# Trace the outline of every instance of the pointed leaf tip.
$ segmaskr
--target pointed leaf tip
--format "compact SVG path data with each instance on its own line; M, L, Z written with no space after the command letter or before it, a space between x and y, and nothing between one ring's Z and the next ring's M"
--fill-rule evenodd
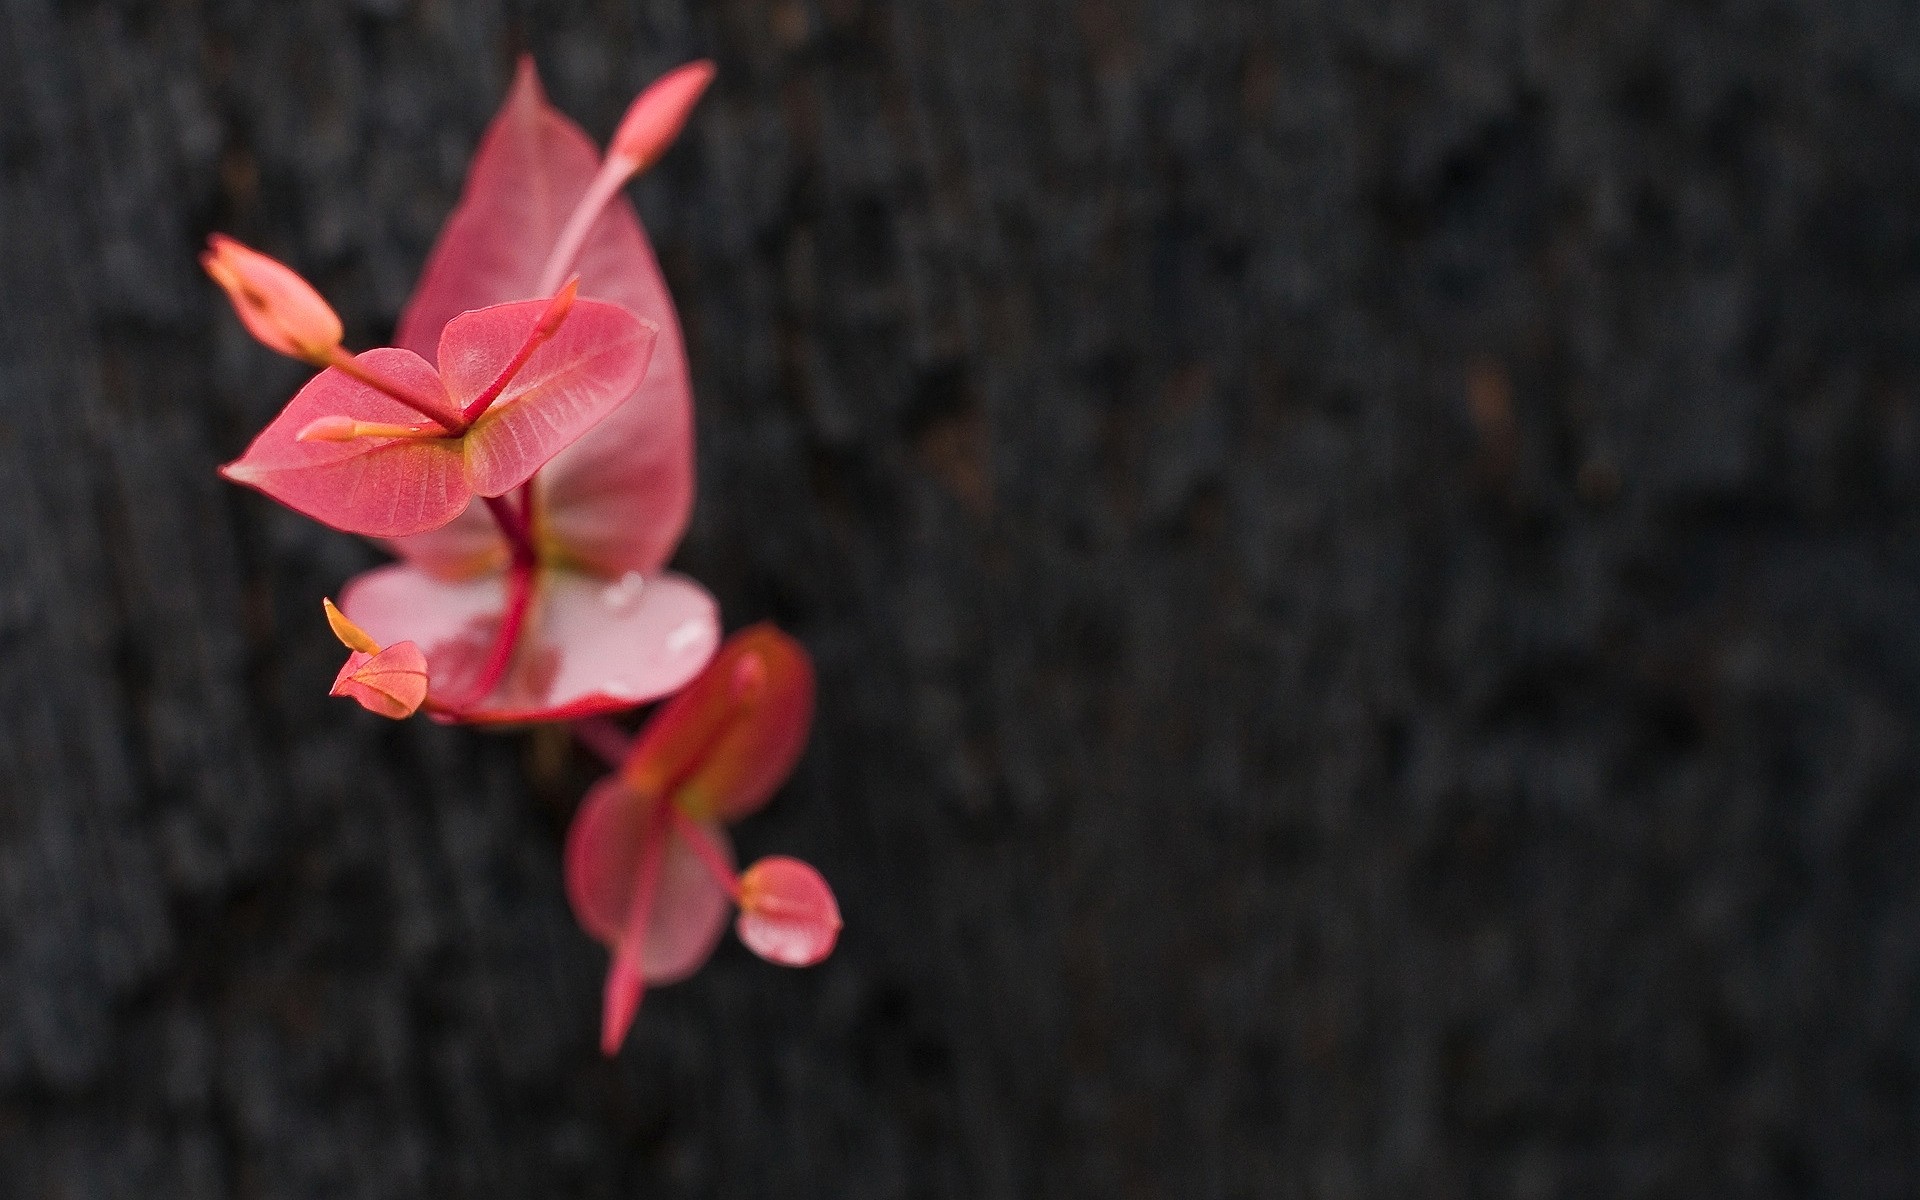
M398 720L410 716L425 702L428 690L427 664L423 652L411 641L398 643L376 653L354 650L337 676L330 695L349 697L374 714Z
M223 288L248 332L263 344L281 354L322 365L344 337L342 323L332 308L306 280L286 265L227 236L216 233L209 236L208 249L200 256L203 269Z
M604 1056L611 1058L616 1056L635 1020L645 991L645 981L642 975L622 957L616 956L609 969L604 988L600 1046Z
M631 162L630 172L637 173L653 165L679 136L693 109L715 77L716 67L710 60L698 60L668 72L642 92L628 109L616 131L609 148L609 157Z
M762 958L781 965L803 967L817 964L831 953L843 924L831 889L815 869L798 859L777 855L756 862L741 875L738 894L741 910L735 928L743 944Z

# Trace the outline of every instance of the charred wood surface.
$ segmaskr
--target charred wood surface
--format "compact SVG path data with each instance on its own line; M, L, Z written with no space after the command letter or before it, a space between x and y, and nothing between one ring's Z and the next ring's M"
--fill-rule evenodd
M1920 203L1920 15L1893 0L1651 4L1133 0L813 0L622 3L7 0L0 8L0 1196L41 1198L1026 1197L1910 1196L1920 1189ZM679 564L717 591L731 625L777 619L817 655L821 718L797 779L739 834L744 852L804 854L835 883L848 923L837 955L811 973L768 967L730 942L695 980L651 994L626 1054L609 1064L594 1049L602 952L573 927L560 890L559 839L590 766L540 740L379 721L324 694L339 659L318 603L379 554L215 478L303 378L247 340L193 259L214 227L287 258L323 286L363 347L386 338L521 48L537 54L554 99L599 138L659 70L711 54L722 74L680 147L634 191L684 311L699 405L700 500Z

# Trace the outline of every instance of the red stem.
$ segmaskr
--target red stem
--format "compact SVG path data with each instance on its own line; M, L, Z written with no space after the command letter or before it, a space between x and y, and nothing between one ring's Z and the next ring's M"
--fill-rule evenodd
M523 367L537 348L555 334L572 309L579 287L579 279L576 275L554 296L513 358L483 391L459 413L463 421L469 424L485 413Z
M456 436L465 431L469 423L449 402L420 395L407 388L372 371L358 362L356 356L337 344L329 352L327 364L354 379L384 394L442 426L449 436Z
M625 1037L638 1010L645 989L644 954L665 846L667 828L665 816L657 806L649 815L639 861L636 867L635 888L620 937L613 949L614 961L609 970L603 1002L602 1051L609 1056L615 1054Z
M739 897L739 877L727 862L725 857L700 825L689 817L670 801L663 801L670 810L676 830L713 877L737 904Z
M464 707L479 705L499 684L510 664L531 605L535 570L533 563L515 561L509 569L507 606L499 629L480 677Z
M532 565L537 559L532 540L527 513L517 508L510 500L503 496L484 498L490 512L510 546L514 564Z

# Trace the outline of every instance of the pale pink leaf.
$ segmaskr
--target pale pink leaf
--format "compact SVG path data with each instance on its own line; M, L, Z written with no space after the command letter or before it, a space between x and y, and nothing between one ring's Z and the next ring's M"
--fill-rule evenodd
M740 914L736 923L737 934L752 952L769 961L795 967L811 966L827 958L836 943L842 922L835 898L823 878L812 866L791 857L773 856L759 860L739 876Z
M698 584L674 574L609 581L577 571L550 568L538 572L531 612L518 649L503 681L477 703L462 690L476 677L491 648L505 609L505 576L496 574L463 581L441 580L409 564L391 564L355 577L343 591L339 607L377 641L414 640L428 657L436 702L461 706L460 719L484 724L569 719L628 708L679 689L711 658L719 639L717 605Z

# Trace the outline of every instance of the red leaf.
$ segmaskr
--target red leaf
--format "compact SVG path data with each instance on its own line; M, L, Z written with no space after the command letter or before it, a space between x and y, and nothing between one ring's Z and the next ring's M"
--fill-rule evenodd
M588 791L569 830L564 856L568 900L582 928L609 948L618 946L627 932L628 917L636 901L635 885L649 817L648 804L611 776ZM680 837L669 834L649 914L643 956L645 982L664 985L689 977L708 959L724 928L732 900ZM704 830L731 864L732 851L723 829L708 825Z
M621 773L642 794L671 796L690 815L736 820L758 809L787 777L804 747L812 716L814 681L810 660L801 644L768 623L746 628L729 638L698 678L661 707L641 732Z
M568 719L629 708L680 688L709 660L719 639L717 607L711 597L693 581L674 574L609 582L580 572L547 567L537 574L532 611L507 674L485 699L471 704L462 687L477 679L505 611L505 576L497 574L461 581L441 580L410 564L393 564L364 573L349 582L341 597L341 609L378 641L416 641L428 657L436 702L459 706L458 719L481 723L512 723Z
M340 530L372 536L398 537L446 525L465 508L471 497L459 442L450 438L356 439L348 441L298 441L297 435L322 418L340 416L377 424L418 424L420 414L383 393L331 367L312 379L236 461L221 469L226 478L251 486L295 510ZM396 349L375 349L355 358L366 369L421 393L440 395L442 385L434 369L412 352Z
M579 300L553 336L538 347L464 436L468 478L475 493L497 497L520 484L632 394L645 374L657 332L617 305ZM499 305L460 315L447 325L438 347L441 376L450 399L463 408L489 387L517 353L546 309L544 300Z
M612 577L636 570L651 576L668 561L686 525L693 494L691 393L679 323L657 263L629 201L616 196L592 226L573 268L581 277L581 295L619 304L660 329L645 379L633 397L555 458L536 480L546 534L571 560ZM462 311L535 296L547 255L599 169L599 154L576 125L548 104L530 59L523 59L511 91L476 152L462 198L438 240L398 329L397 344L431 356L447 323ZM398 552L425 566L464 561L471 546L452 531L396 546Z
M837 904L828 885L815 869L800 860L776 855L758 861L740 876L738 896L741 909L735 928L740 938L758 956L778 964L798 967L811 966L825 959L834 948L842 923Z

